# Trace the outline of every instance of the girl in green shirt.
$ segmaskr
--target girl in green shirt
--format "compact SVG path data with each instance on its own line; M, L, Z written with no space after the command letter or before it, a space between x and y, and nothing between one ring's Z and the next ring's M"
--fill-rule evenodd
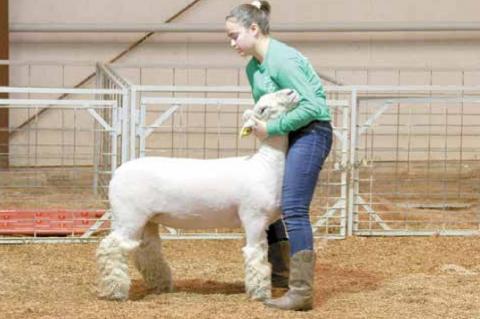
M250 4L243 4L234 8L226 18L226 31L232 47L242 56L253 56L245 68L255 102L264 94L287 88L296 90L301 97L297 107L277 118L266 123L257 120L254 132L258 139L263 139L272 135L289 135L289 146L286 158L282 195L282 210L283 222L274 223L268 230L269 248L269 256L273 255L271 247L281 242L284 223L290 244L290 272L288 284L289 291L280 298L265 301L266 306L289 310L310 310L313 306L313 281L315 258L312 229L309 217L309 208L321 168L330 151L332 142L332 128L330 124L331 116L320 79L307 59L298 51L269 36L269 26L270 6L267 1L255 1ZM272 274L275 275L276 268L282 268L281 262L286 258L272 258Z

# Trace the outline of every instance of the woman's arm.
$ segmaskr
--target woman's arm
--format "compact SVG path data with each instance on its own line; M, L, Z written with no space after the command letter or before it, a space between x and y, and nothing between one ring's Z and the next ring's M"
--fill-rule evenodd
M274 72L271 73L273 79L281 89L288 88L296 90L300 96L300 100L298 106L280 117L267 123L267 130L269 135L285 135L302 127L308 124L312 121L318 118L322 106L327 108L320 80L318 76L307 60L302 60L298 57L286 59L280 63L276 63ZM322 96L317 96L320 91Z

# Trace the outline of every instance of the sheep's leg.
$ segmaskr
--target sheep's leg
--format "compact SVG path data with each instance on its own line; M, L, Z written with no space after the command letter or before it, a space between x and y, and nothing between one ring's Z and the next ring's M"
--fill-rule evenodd
M246 235L246 245L243 249L243 251L245 262L245 285L247 294L254 300L263 300L271 298L271 267L268 261L268 247L265 229L268 224L258 220L244 221L243 222Z
M142 211L133 206L128 204L120 198L111 198L110 201L113 213L113 217L112 232L100 242L96 255L97 260L98 280L98 293L101 298L117 300L127 300L131 281L128 274L128 254L138 247L143 231L145 225L149 218L148 213Z
M158 225L149 221L145 227L142 241L134 253L134 257L135 265L142 275L148 288L154 290L155 293L169 292L173 290L172 281L171 270L162 253L161 242L158 231Z
M113 232L101 241L96 253L98 276L98 293L99 297L112 300L124 300L128 299L128 294L131 282L128 273L128 253L138 246L138 241L127 239L116 232Z

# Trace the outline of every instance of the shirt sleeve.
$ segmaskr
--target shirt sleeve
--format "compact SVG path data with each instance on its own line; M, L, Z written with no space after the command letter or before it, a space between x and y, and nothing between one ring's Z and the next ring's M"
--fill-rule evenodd
M284 60L276 66L276 71L272 77L273 79L281 89L289 88L295 90L299 93L300 99L298 106L277 118L267 122L267 131L269 135L285 135L306 125L317 118L318 110L320 106L318 103L318 97L315 96L315 87L310 80L316 74L312 74L312 70L308 69L304 62L297 57Z

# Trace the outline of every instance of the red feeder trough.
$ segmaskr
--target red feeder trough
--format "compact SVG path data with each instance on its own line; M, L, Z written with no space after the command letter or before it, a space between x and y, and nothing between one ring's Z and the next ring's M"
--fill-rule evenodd
M83 234L101 218L106 210L79 210L57 209L29 209L25 210L19 209L0 210L0 235L38 235L42 236L53 235L57 236L62 235L76 235ZM109 227L109 221L105 221L101 228Z

